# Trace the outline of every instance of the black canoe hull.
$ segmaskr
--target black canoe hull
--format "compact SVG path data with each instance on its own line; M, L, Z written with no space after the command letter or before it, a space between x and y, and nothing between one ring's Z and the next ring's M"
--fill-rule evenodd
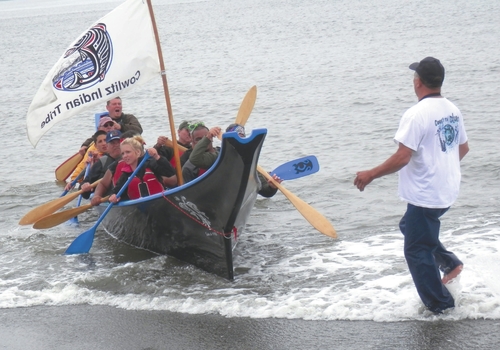
M204 174L190 183L157 195L126 202L113 206L104 219L102 224L108 233L119 240L129 244L161 254L166 254L228 279L233 279L233 260L232 253L238 237L243 231L248 218L254 205L260 184L256 171L257 162L266 133L266 129L258 129L245 139L241 139L234 133L224 134L220 155L216 163ZM100 215L106 207L102 205L97 207Z

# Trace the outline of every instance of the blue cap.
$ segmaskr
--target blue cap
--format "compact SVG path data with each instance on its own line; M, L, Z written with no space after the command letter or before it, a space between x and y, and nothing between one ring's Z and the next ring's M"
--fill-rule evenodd
M119 130L112 130L108 132L106 136L106 143L108 143L112 141L113 140L120 139L122 134Z

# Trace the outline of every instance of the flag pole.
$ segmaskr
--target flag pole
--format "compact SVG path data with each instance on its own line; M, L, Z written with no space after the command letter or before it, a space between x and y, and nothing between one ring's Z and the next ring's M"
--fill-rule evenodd
M165 98L167 109L169 121L175 160L176 166L177 181L179 186L184 183L182 176L182 172L179 153L179 149L177 141L175 126L173 116L166 75L162 52L157 28L154 13L152 7L151 0L146 0L147 2L155 38L158 54L163 85Z

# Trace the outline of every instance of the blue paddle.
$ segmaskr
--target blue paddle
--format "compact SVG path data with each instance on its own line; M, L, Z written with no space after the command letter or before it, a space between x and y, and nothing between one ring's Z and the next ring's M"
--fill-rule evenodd
M82 170L79 174L70 184L71 184L70 189L74 187L77 181L78 181L85 175L86 171L84 170ZM65 196L69 191L68 190L64 190L60 196L61 197Z
M92 246L96 230L98 226L113 206L115 204L111 202L99 218L92 228L79 235L70 245L65 252L66 255L73 254L77 254L88 253ZM127 181L117 194L117 197L120 197L127 188L129 184L146 161L150 157L148 152L146 152L143 159L136 168Z
M301 177L310 175L316 173L319 169L319 164L317 158L313 155L301 158L285 163L273 170L270 174L272 175L276 175L283 180L289 180L296 179Z

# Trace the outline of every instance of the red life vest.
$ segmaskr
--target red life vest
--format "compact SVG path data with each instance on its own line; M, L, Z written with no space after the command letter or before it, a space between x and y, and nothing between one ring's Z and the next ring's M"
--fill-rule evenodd
M175 170L176 168L176 166L175 155L170 159L170 163ZM179 159L182 156L184 152L183 151L179 151Z
M115 187L122 173L122 169L125 164L126 166L126 163L122 160L120 160L117 165L115 169L115 171L113 175L112 182L113 187Z
M144 175L141 181L140 177L135 176L128 185L127 192L129 199L136 199L154 194L163 192L164 188L162 183L157 179L154 173L151 169L146 167ZM113 180L116 183L120 177L123 172L132 173L132 170L130 166L122 161L118 163Z

